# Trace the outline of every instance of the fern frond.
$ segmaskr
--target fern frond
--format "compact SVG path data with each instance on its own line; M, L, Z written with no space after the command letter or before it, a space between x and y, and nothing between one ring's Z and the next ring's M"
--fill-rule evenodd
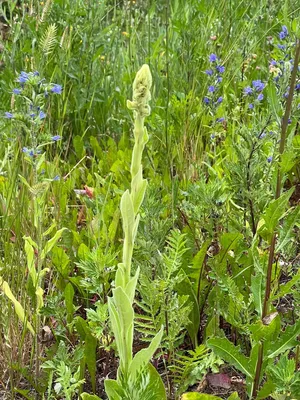
M186 235L181 233L179 230L173 230L167 239L167 246L166 250L163 255L163 262L167 273L168 279L181 267L182 262L182 258L184 254L188 249L186 247Z
M44 55L48 55L51 54L54 49L56 42L56 40L57 28L55 24L52 24L48 26L48 27L45 31L40 41L40 48Z
M42 23L45 21L46 21L48 15L49 15L53 2L53 0L47 0L44 6L40 20L41 24Z

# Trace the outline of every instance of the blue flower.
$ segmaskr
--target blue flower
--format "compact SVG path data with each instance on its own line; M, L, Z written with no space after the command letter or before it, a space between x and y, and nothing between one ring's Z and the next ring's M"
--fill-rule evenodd
M288 30L286 26L284 25L282 26L282 30L279 34L279 36L280 40L281 40L285 39L288 35Z
M219 76L217 77L217 81L218 83L222 82L223 78Z
M46 116L46 114L42 111L40 111L39 116L39 117L41 120L45 118Z
M276 66L277 64L277 62L275 60L271 60L270 64L273 66Z
M251 95L253 93L253 89L249 86L247 86L244 90L244 94L247 95Z
M62 92L62 86L58 84L54 84L54 85L51 89L52 93L61 94Z
M21 94L21 90L17 88L15 88L14 87L13 92L15 95L20 95Z
M254 106L251 102L248 107L250 108L248 109L253 109L254 107Z
M219 117L221 118L217 118L216 121L217 122L219 122L220 123L225 121L225 118L223 117Z
M35 76L39 76L40 75L38 71L34 71L33 74Z
M274 157L270 156L267 158L267 162L270 163L272 162L273 158Z
M262 139L266 137L266 134L263 132L260 136L259 134L259 139Z
M33 118L36 116L35 113L30 113L30 117Z
M51 138L52 141L57 141L61 139L61 136L57 135L53 136Z
M203 101L204 101L205 104L209 104L210 100L208 97L204 97Z
M216 70L220 73L224 73L225 69L225 67L223 66L216 66Z
M256 91L262 91L264 89L265 85L261 80L256 80L252 81L252 84Z
M217 58L216 54L212 53L211 55L210 53L209 60L211 62L216 62L218 58Z
M215 134L211 134L210 137L212 140L215 138Z
M208 69L205 71L205 75L206 74L210 76L214 75L213 74L213 70L212 69Z
M300 83L298 83L297 85L296 83L295 89L296 91L300 90Z
M28 148L27 147L23 147L22 150L22 152L27 153L28 152Z
M10 119L11 119L15 116L13 114L9 112L5 112L5 118Z
M29 78L29 77L28 73L27 73L23 71L22 71L19 76L18 81L23 84L27 82Z
M58 175L56 175L53 179L53 181L59 181L60 180L60 176Z
M223 99L223 97L221 96L217 99L217 103L222 103Z
M280 50L284 50L285 49L285 45L278 44L277 46Z
M262 101L264 97L265 96L261 93L260 93L257 98L258 101Z
M208 91L211 92L211 93L215 91L215 86L212 85L208 87Z

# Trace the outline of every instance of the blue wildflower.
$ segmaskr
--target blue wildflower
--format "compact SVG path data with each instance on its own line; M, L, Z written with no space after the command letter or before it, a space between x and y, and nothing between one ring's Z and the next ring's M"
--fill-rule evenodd
M272 162L273 158L274 157L270 156L267 158L267 162L270 163Z
M217 77L217 81L218 83L222 82L223 78L219 76Z
M252 84L256 91L262 91L264 89L265 85L261 80L256 80L252 81Z
M210 137L212 140L215 138L215 134L211 134Z
M217 118L216 121L217 122L219 122L220 123L225 121L225 118L223 117L219 117L221 118Z
M264 97L265 96L261 93L260 93L257 98L258 101L262 101Z
M53 181L59 181L60 180L60 176L58 175L56 175L53 179Z
M285 45L278 44L277 47L281 50L285 50Z
M263 132L260 136L259 134L259 138L262 139L266 137L266 134Z
M205 75L206 74L210 76L214 75L213 74L213 70L212 69L208 69L205 71Z
M27 82L29 78L29 77L28 73L27 73L23 71L22 71L19 76L18 81L23 84Z
M279 36L280 40L281 40L285 39L288 35L288 30L286 26L284 24L282 27L281 33L280 31Z
M36 116L35 113L30 113L30 117L33 118Z
M27 153L28 152L28 148L27 147L23 147L22 150L22 152Z
M203 101L204 101L205 104L209 104L210 100L208 97L204 97Z
M53 136L51 138L52 141L57 141L61 139L61 136L57 135Z
M39 117L41 120L45 118L46 116L46 114L42 111L40 111L39 116Z
M217 103L222 103L223 99L223 97L221 96L217 99Z
M298 83L297 85L296 83L295 89L296 91L300 90L300 83Z
M249 86L244 89L244 94L247 95L251 95L253 93L253 89Z
M5 116L7 119L11 119L15 116L13 114L9 112L5 112Z
M39 76L40 75L38 71L34 71L33 74L35 76Z
M224 73L225 69L225 67L223 66L216 66L216 70L220 73Z
M277 64L277 62L275 60L271 60L270 64L273 66L276 66Z
M15 88L14 87L13 92L15 95L20 95L21 94L21 90L17 88Z
M52 93L61 94L62 92L62 86L58 84L54 84L54 85L51 89Z
M212 93L213 92L215 91L215 86L211 85L208 87L208 91Z
M253 109L254 107L254 106L251 102L248 107L250 108L248 109Z
M216 54L212 53L211 55L210 53L209 60L211 62L216 62L218 58L217 58Z

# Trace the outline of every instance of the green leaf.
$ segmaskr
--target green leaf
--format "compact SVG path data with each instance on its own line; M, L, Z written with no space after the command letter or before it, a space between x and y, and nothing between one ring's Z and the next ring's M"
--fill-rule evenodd
M69 282L66 286L64 292L65 301L67 313L67 322L70 323L71 323L73 319L74 307L73 302L74 294L74 290L73 285Z
M268 87L268 95L267 97L269 102L270 102L272 110L279 124L281 123L282 109L277 92L275 85L273 82L269 82Z
M254 372L253 368L249 364L249 358L248 358L242 354L240 348L235 346L226 338L212 338L207 340L207 346L213 350L215 354L230 364L234 366L241 372L248 376L252 379L254 378Z
M35 332L32 326L25 316L25 312L21 304L17 300L12 293L10 288L7 282L2 280L1 276L0 279L0 286L2 289L4 293L12 302L14 306L16 314L22 323L23 324L25 324L25 327L33 334L31 335L35 335Z
M131 379L135 379L135 378L138 374L150 361L158 347L159 346L164 332L163 328L162 326L160 330L152 340L149 346L145 349L140 350L134 357L130 364L129 368L129 372L131 376Z
M85 392L81 394L81 399L84 400L102 400L101 398L96 395L92 395Z
M187 392L189 393L184 393L181 398L183 400L222 400L221 398L213 395L207 394L202 394L195 392Z
M94 393L96 390L96 357L97 341L95 337L89 333L88 333L85 338L85 345L84 352L87 366L90 374L92 387Z
M228 398L227 400L240 400L240 398L237 392L233 392Z
M118 384L119 383L115 380L106 379L104 383L106 393L109 399L110 400L124 400L125 398L123 388Z
M261 400L266 399L269 395L275 391L276 387L274 383L272 381L268 380L268 381L264 383L263 387L261 389L258 393L257 396L257 400Z
M291 189L281 195L278 199L271 201L264 214L264 219L266 228L268 229L270 233L273 233L277 227L279 220L285 215L288 202L288 201L294 190L294 186Z
M280 252L286 245L288 243L289 243L292 237L294 227L300 220L300 206L297 206L285 219L283 223L283 227L280 232L278 240L278 244L276 248L276 253Z
M290 280L283 285L280 285L278 293L274 296L272 296L270 300L273 301L288 294L292 291L292 287L300 280L300 269L298 269L297 274L293 276L291 280Z
M41 260L44 260L47 254L51 251L54 246L58 241L61 237L63 233L66 229L67 228L63 228L61 229L55 233L55 234L46 244L41 254Z
M149 376L148 392L147 390L147 392L148 396L144 398L148 398L152 400L167 400L167 397L165 388L162 380L160 375L153 365L150 363L148 364Z
M271 359L277 356L283 352L294 347L299 344L297 337L300 333L300 320L293 325L289 325L276 341L269 346L268 347L267 354L268 352L268 358Z
M254 305L259 317L263 316L262 315L263 305L263 300L262 302L264 291L264 279L262 275L263 274L258 273L255 276L251 275L251 289L253 296Z

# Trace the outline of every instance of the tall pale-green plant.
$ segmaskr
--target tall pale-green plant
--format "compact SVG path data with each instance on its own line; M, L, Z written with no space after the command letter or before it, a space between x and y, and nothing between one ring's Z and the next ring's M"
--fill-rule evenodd
M110 400L127 399L162 399L166 398L165 390L162 381L154 367L150 364L150 360L160 344L163 332L163 327L153 339L148 348L140 350L133 358L134 311L133 306L136 286L139 274L139 270L131 277L131 268L133 249L140 219L139 210L144 198L147 185L147 181L143 179L142 158L143 150L149 138L144 123L145 117L150 116L150 109L149 102L151 98L150 90L152 82L152 78L149 66L145 64L138 72L133 84L133 101L127 101L128 108L134 112L134 145L131 164L131 188L125 191L121 199L120 205L123 223L124 239L122 263L118 264L113 295L108 301L110 319L115 338L120 361L116 380L106 380L105 385L106 392Z

